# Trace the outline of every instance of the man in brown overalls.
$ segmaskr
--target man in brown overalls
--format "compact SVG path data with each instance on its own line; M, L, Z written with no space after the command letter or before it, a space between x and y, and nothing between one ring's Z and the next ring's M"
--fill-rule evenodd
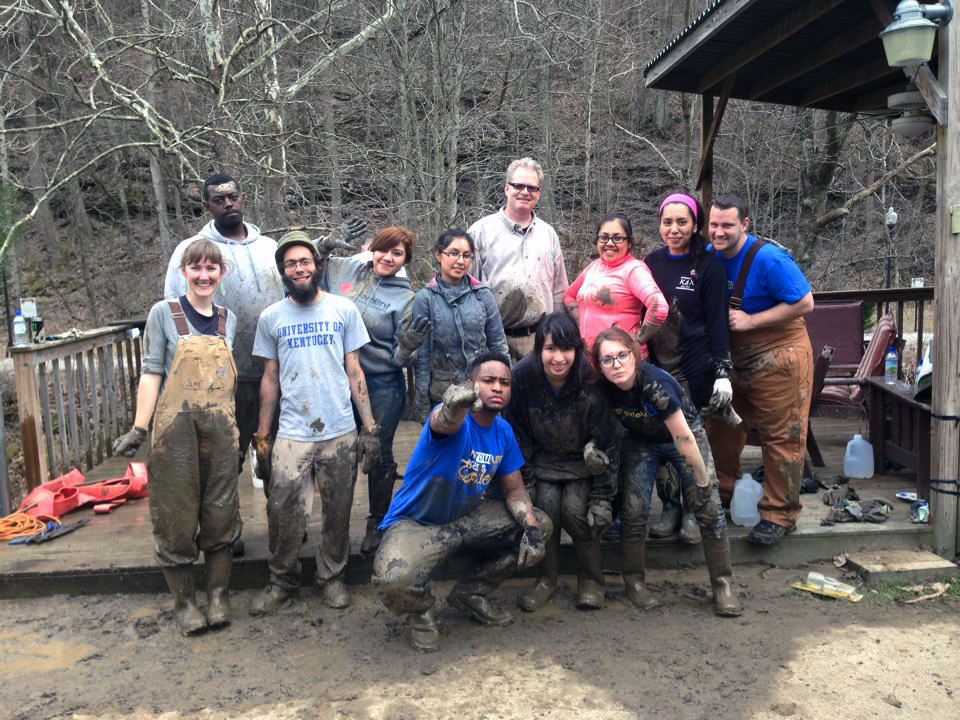
M733 407L744 421L736 429L719 420L709 420L707 431L716 466L722 501L728 506L732 496L734 483L740 476L740 457L749 429L755 428L760 436L764 470L762 497L758 505L761 519L747 537L754 544L771 545L793 530L802 507L799 497L804 462L813 366L811 346L802 316L814 308L811 288L790 255L775 245L748 234L749 219L745 199L733 192L721 194L713 202L709 217L709 239L726 268L731 294L729 321L732 364Z

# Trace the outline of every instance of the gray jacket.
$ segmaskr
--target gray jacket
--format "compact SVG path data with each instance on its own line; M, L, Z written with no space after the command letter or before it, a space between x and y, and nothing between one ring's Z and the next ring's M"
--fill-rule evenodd
M431 332L415 355L417 417L424 417L429 409L432 394L436 399L450 383L465 381L468 366L475 357L489 350L498 351L509 357L503 326L493 295L487 285L468 275L457 286L449 286L436 275L415 296L413 307L413 318L426 316L432 324Z
M399 276L381 277L373 271L371 262L350 258L336 258L327 259L322 282L323 289L351 300L360 312L371 341L359 350L360 363L365 374L371 375L395 372L412 362L412 357L404 363L397 355L398 346L397 337L409 325L414 295L409 280Z

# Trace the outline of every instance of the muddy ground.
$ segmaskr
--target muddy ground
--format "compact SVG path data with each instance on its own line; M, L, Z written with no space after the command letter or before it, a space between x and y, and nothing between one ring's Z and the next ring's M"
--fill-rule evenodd
M441 604L442 649L437 654L418 655L407 648L399 625L379 604L369 586L355 587L355 606L342 612L324 608L312 590L303 591L299 601L277 616L255 620L245 614L252 592L235 593L235 622L230 628L188 640L174 633L170 598L159 595L67 597L0 602L0 715L5 718L364 718L388 719L471 718L794 718L852 720L871 718L955 718L960 716L960 599L947 597L912 606L866 599L857 604L822 599L787 589L790 582L807 570L737 566L738 581L747 609L741 619L718 619L708 610L704 570L653 571L651 579L664 604L643 614L625 605L613 576L607 609L586 613L572 609L572 578L564 578L565 587L550 607L504 628L481 627ZM500 604L513 605L521 581L500 588L494 597Z

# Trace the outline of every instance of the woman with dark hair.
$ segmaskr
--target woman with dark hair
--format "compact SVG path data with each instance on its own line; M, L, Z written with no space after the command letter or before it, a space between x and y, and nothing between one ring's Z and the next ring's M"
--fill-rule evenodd
M473 240L465 230L453 228L442 232L433 249L440 270L415 296L413 310L414 321L425 318L432 328L416 355L416 416L421 422L425 421L431 408L442 400L444 392L450 384L464 382L467 378L467 369L474 358L489 350L509 354L503 327L494 297L488 286L467 274L475 254Z
M650 501L657 469L668 461L679 475L687 504L692 510L701 530L703 550L712 586L715 613L724 616L738 616L743 610L732 588L732 573L724 512L720 502L718 484L708 441L698 414L678 382L668 373L645 361L632 337L622 329L615 327L602 331L595 340L592 351L593 361L604 377L601 383L615 414L624 427L619 473L622 496L621 523L621 558L626 597L639 609L650 609L659 602L645 584L645 540Z
M682 386L696 409L702 410L709 404L715 409L732 400L732 389L729 378L731 366L727 312L727 281L723 265L713 253L707 252L703 235L704 213L699 201L691 195L679 192L667 195L659 205L659 231L663 246L649 254L645 260L671 309L663 329L651 342L651 359L659 367L671 373ZM680 540L691 545L699 542L696 522L688 508L681 513L681 496L676 477L667 472L658 475L657 490L664 507L660 519L650 529L650 536L655 538L672 537L679 531Z
M525 461L522 471L527 488L533 487L534 504L553 520L554 533L547 541L546 557L539 566L539 576L531 588L519 597L521 609L532 612L546 604L557 589L560 536L561 527L567 530L573 540L578 566L577 607L583 609L601 608L604 601L604 583L600 560L599 533L612 521L612 501L616 491L616 478L619 454L620 431L604 395L596 386L576 324L566 313L551 313L541 320L536 331L533 351L513 368L512 397L505 414L512 427Z
M585 347L590 348L596 335L603 329L615 325L622 328L635 338L645 354L646 344L660 328L667 316L667 304L645 263L632 255L634 240L630 219L621 214L608 214L601 218L596 230L596 246L598 257L577 277L564 294L564 307L578 323Z
M412 259L414 236L407 228L392 225L379 231L370 244L373 259L366 261L355 258L328 258L324 268L323 285L328 291L352 300L360 312L370 339L359 351L360 363L365 375L373 417L379 430L381 453L379 462L368 474L369 512L366 533L361 545L361 553L373 553L379 545L381 535L378 528L390 504L397 468L393 452L393 441L406 400L406 390L403 368L411 364L414 356L430 329L429 319L423 318L410 322L414 295L409 280L397 274Z

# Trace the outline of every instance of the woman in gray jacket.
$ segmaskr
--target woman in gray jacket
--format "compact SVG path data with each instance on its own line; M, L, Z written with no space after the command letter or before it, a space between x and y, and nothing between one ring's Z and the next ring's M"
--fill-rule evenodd
M468 367L474 358L488 351L496 351L508 356L508 349L501 319L494 297L488 286L467 274L475 253L473 240L465 230L454 228L443 232L433 248L440 270L416 295L413 308L414 321L426 318L432 328L416 355L416 410L418 419L424 423L432 406L441 401L445 390L450 384L466 381Z
M380 462L368 475L369 511L366 534L361 546L361 553L373 553L380 544L379 525L390 503L397 469L393 453L393 440L406 401L406 388L402 368L411 364L413 356L430 330L429 320L424 317L411 324L411 311L414 295L409 280L396 274L412 259L414 235L404 227L392 226L380 230L374 237L370 245L373 260L365 261L353 258L328 258L322 283L328 291L352 300L360 312L371 341L360 349L360 363L365 376L373 415L378 427L381 450Z

